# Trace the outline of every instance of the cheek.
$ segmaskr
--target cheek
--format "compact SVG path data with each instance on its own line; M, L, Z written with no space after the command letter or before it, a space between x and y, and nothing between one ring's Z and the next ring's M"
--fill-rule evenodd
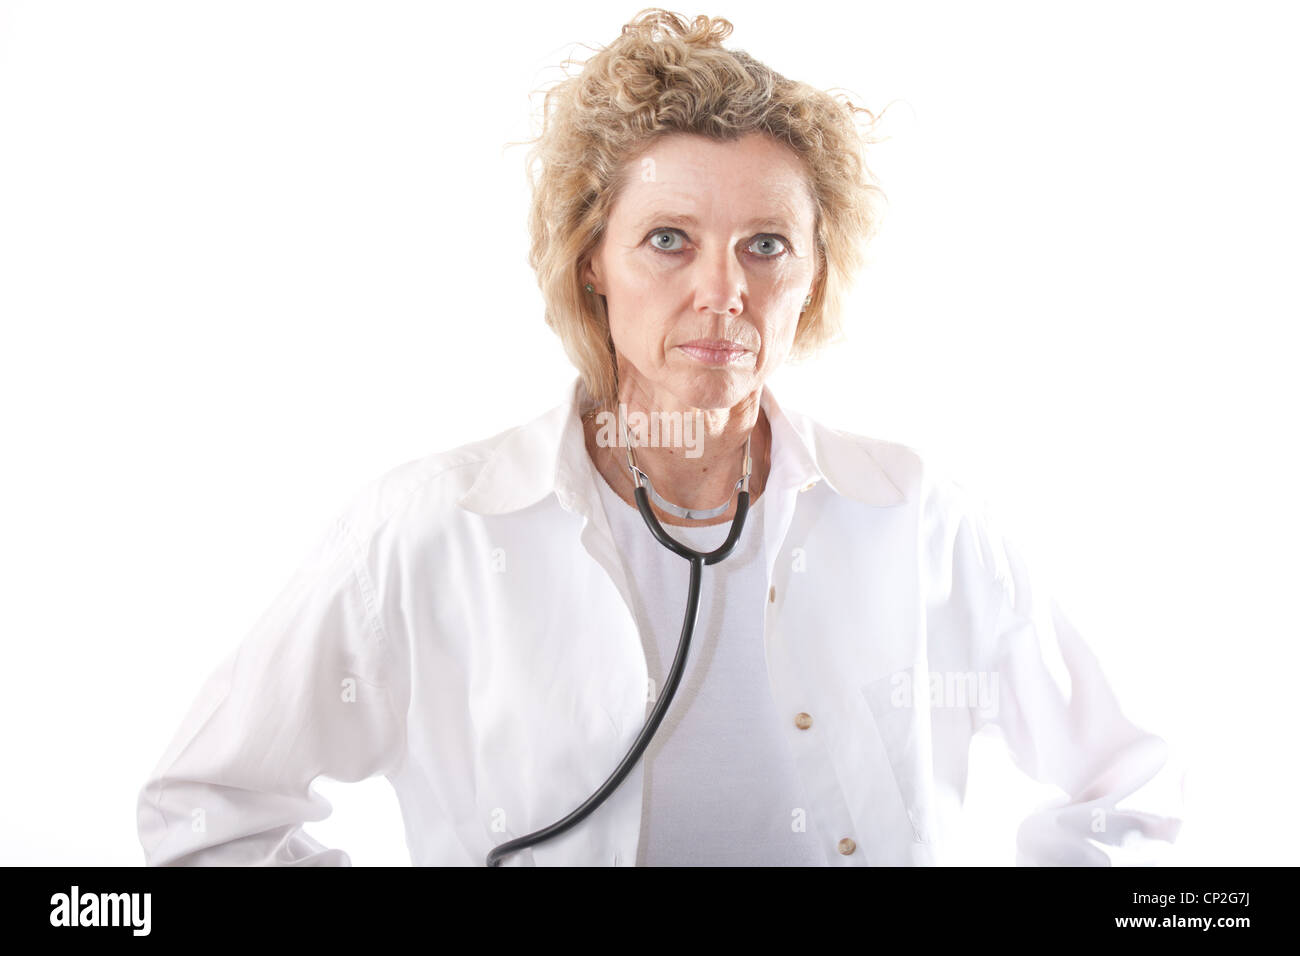
M767 362L784 357L791 351L798 323L798 315L788 318L784 317L784 303L782 303L783 312L777 324L768 326L764 331L763 344L764 361Z
M666 330L658 326L645 315L620 314L610 316L611 335L616 351L639 366L649 362L656 362L663 352L666 339ZM638 301L645 303L644 297Z
M799 261L777 263L761 271L755 271L751 278L751 292L761 292L764 307L780 315L797 314L811 282L812 274L806 263Z
M779 338L792 337L801 316L807 285L806 281L790 281L783 278L778 282L773 284L761 305L771 333Z
M615 281L615 285L626 293L635 294L646 294L662 287L664 276L669 270L669 263L664 262L662 258L647 250L638 249L633 251L620 261L612 276Z
M791 350L794 338L794 326L782 327L776 337L765 342L764 349L764 359L768 362L784 358Z

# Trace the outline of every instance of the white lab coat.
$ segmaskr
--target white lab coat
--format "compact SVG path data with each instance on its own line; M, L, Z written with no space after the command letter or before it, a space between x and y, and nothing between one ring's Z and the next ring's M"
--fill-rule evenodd
M350 865L343 849L327 848L301 828L332 809L310 786L319 775L352 782L383 773L396 789L414 865L482 865L491 847L562 819L601 785L627 752L649 713L646 659L577 414L585 392L576 378L566 401L522 427L401 465L372 481L346 505L303 567L204 687L138 797L138 831L148 865ZM768 387L761 401L772 425L772 470L764 492L768 589L763 637L770 688L787 729L808 811L803 820L833 866L938 864L963 800L970 737L983 727L1001 735L1023 771L1062 790L1060 805L1031 814L1019 832L1018 863L1107 865L1138 844L1166 847L1179 831L1179 813L1124 801L1158 776L1175 772L1166 742L1124 718L1094 658L975 500L956 483L937 477L911 447L840 432L779 406ZM635 865L640 829L644 765L589 817L566 833L507 857L503 865Z

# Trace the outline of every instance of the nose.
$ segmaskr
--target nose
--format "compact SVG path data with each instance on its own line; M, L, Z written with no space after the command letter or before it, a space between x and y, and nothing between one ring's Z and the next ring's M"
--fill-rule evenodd
M712 313L740 314L744 307L743 300L747 290L745 273L734 249L716 246L706 254L697 255L694 265L695 270L696 310Z

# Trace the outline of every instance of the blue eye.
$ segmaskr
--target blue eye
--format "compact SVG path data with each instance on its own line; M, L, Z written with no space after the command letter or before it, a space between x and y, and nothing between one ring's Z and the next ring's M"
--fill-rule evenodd
M660 229L651 234L652 243L657 250L673 253L681 252L679 248L666 247L657 241L660 236L680 236L680 231L675 229Z
M777 258L784 254L787 249L787 243L781 238L774 235L767 235L756 238L751 247L761 242L772 243L778 244L780 248L772 254L759 253L760 256L766 258Z
M653 247L659 252L670 255L680 255L684 250L679 246L670 245L673 237L684 238L684 234L677 228L662 228L656 230L649 235ZM783 237L769 234L756 237L748 248L752 251L755 245L762 243L768 244L768 251L755 253L759 258L770 259L778 259L789 252L789 244ZM669 245L662 241L662 237L667 237ZM776 248L771 248L774 243Z

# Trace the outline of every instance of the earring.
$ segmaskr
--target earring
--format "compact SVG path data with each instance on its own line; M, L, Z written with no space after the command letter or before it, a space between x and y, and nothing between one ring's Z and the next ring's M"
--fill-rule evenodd
M803 308L801 311L805 310L811 303L812 298L810 294L805 299L803 303Z
M585 290L589 293L594 293L594 289L591 283L587 283L585 286Z

